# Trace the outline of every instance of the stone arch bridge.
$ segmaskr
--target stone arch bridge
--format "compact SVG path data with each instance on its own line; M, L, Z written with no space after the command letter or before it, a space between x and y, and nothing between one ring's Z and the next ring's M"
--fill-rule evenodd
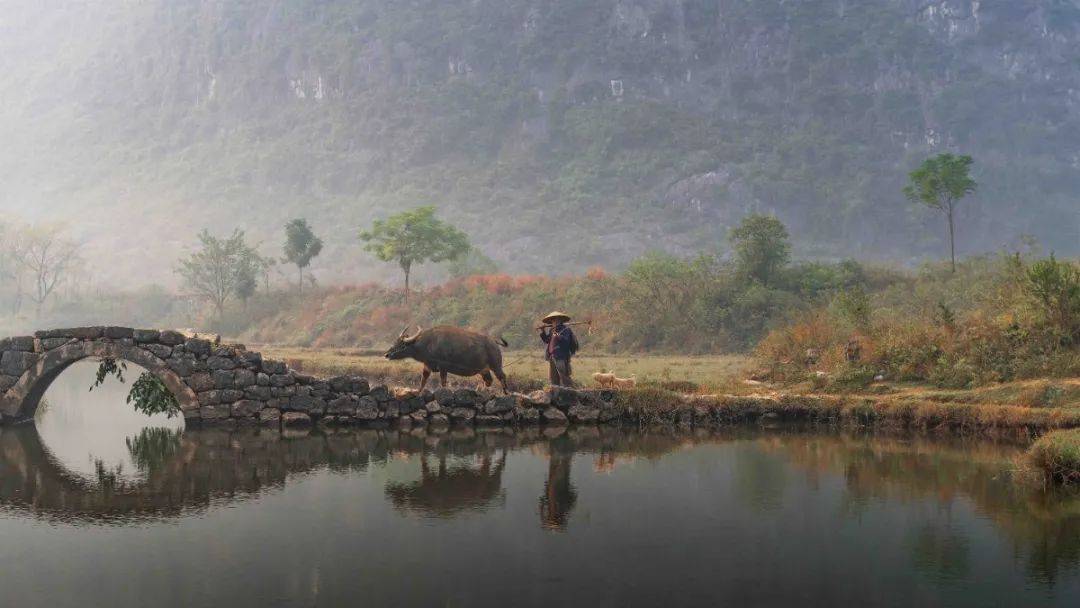
M422 392L371 385L363 378L350 375L321 379L290 370L283 362L270 360L238 344L225 344L171 330L156 330L101 326L39 331L35 335L0 339L0 422L7 424L31 421L41 399L52 381L73 363L87 359L112 359L136 364L158 377L176 398L187 423L246 423L283 426L299 426L311 424L376 426L393 424L401 426L440 424L477 425L599 423L617 420L626 415L611 392L554 389L526 394L499 395L488 389L457 388Z

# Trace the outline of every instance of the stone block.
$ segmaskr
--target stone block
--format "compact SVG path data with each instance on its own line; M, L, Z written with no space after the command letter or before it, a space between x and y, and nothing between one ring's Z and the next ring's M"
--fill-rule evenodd
M527 394L524 398L525 404L535 407L546 407L551 405L551 394L545 390L538 390Z
M293 385L297 382L295 378L292 374L277 374L269 376L270 385L274 387L285 387Z
M0 393L4 393L12 387L18 382L19 378L15 376L0 375Z
M231 413L232 417L243 418L254 416L265 407L265 402L259 401L242 399L232 404L231 409Z
M160 331L159 333L157 341L162 344L169 346L176 346L185 343L187 339L182 333L171 330Z
M274 360L264 359L261 366L263 372L269 375L284 374L287 370L286 366L283 362Z
M438 413L432 414L429 418L429 423L433 426L447 426L449 423L449 418L445 414Z
M230 417L230 407L227 405L204 405L199 408L199 415L202 420L220 420Z
M326 402L321 399L316 398L309 395L305 395L297 394L292 397L289 402L289 406L292 410L308 412L314 414L321 414L325 412L326 408Z
M233 370L236 366L236 362L231 358L214 355L207 358L206 363L209 370Z
M501 426L505 424L504 420L501 416L482 414L475 417L475 421L478 426Z
M221 389L230 388L234 388L234 377L233 372L225 370L215 370L210 372L213 382L214 388Z
M483 410L486 415L496 415L511 411L519 405L519 397L512 395L507 395L493 398L485 404Z
M554 407L549 407L543 410L541 417L543 421L548 424L567 424L567 416L560 410Z
M163 360L172 357L173 351L171 347L159 344L150 343L141 346L146 350L155 356Z
M456 421L467 422L472 420L476 415L476 409L469 407L454 407L449 411L450 418Z
M455 406L464 407L478 407L483 404L483 400L479 392L473 389L465 388L454 390L453 402Z
M220 399L221 403L231 403L240 400L244 398L244 392L236 389L224 389L220 391Z
M306 414L301 412L286 412L281 415L281 423L283 427L297 427L310 426L312 423L311 417Z
M332 400L327 405L326 412L329 414L342 414L351 416L355 414L359 403L358 401L345 396Z
M287 386L285 387L270 387L271 392L271 396L275 398L287 398L292 396L296 394L296 386Z
M567 417L571 422L578 423L596 423L600 414L600 409L583 405L576 405L569 408L567 412Z
M265 373L261 372L256 375L256 384L259 386L270 386L270 376Z
M23 336L21 337L13 337L0 340L0 352L8 351L35 352L35 337L31 336Z
M38 361L39 355L31 352L13 351L5 351L0 358L0 373L10 376L20 376Z
M580 394L576 390L568 388L555 386L551 388L551 405L565 411L571 407L580 403Z
M249 386L244 389L245 398L267 401L273 397L271 388L266 386Z
M137 343L147 343L158 342L160 335L160 331L151 329L135 329L133 332L133 337Z
M379 412L377 402L369 397L362 397L359 401L355 412L354 417L360 420L366 420L368 421L377 419L379 416Z
M200 356L209 356L212 346L209 340L197 338L193 338L188 340L184 343L184 347L187 352Z
M187 384L193 391L202 392L210 390L215 387L214 381L210 374L206 372L201 372L193 374L185 380Z
M111 326L103 328L103 337L114 340L129 339L134 339L134 329L132 328Z
M268 425L276 425L280 424L281 412L279 409L266 407L258 412L258 418L260 423Z
M171 358L166 362L168 367L178 375L182 377L187 377L191 375L195 372L195 363L194 359L188 358Z
M392 399L388 387L380 385L371 388L368 394L377 401L381 403L386 402Z
M439 387L433 391L433 400L445 407L452 406L454 401L454 391L445 387Z
M523 424L534 424L538 423L540 419L541 411L539 408L531 407L520 407L514 409L514 419Z
M61 347L69 343L73 339L67 338L45 338L40 340L42 351L49 351Z
M256 384L256 380L255 373L248 369L237 369L234 373L234 386L237 388L245 388Z
M410 398L399 402L398 406L400 414L407 415L419 410L423 409L425 404L419 396L414 396Z
M260 370L262 366L262 356L260 352L246 351L242 351L238 356L242 364L247 368L253 370Z
M67 330L69 337L75 338L81 340L96 340L103 337L105 328L101 326L96 326L94 327L86 327L74 328Z

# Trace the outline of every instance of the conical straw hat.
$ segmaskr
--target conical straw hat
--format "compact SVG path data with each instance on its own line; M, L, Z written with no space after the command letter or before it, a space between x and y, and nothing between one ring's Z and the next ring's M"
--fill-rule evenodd
M560 311L554 311L542 318L542 323L551 323L557 320L557 319L561 319L565 321L569 321L571 319L570 315Z

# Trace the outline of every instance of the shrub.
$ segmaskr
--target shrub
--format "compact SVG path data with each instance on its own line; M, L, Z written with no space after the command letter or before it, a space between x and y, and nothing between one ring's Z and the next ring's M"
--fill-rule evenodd
M1049 478L1055 481L1067 483L1074 483L1080 481L1080 429L1074 429L1050 432L1035 442L1029 450L1029 454L1035 466L1042 470Z

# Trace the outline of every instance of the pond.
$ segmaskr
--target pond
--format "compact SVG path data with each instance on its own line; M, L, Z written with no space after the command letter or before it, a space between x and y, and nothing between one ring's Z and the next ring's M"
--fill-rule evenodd
M1016 480L1015 462L1023 447L1004 443L861 434L818 428L738 428L712 432L594 428L426 432L354 430L280 433L256 428L185 430L179 419L146 418L124 403L125 387L109 383L89 394L93 365L70 368L51 386L36 425L0 428L0 588L8 605L89 606L385 606L681 605L1076 606L1080 601L1080 495L1045 491Z

